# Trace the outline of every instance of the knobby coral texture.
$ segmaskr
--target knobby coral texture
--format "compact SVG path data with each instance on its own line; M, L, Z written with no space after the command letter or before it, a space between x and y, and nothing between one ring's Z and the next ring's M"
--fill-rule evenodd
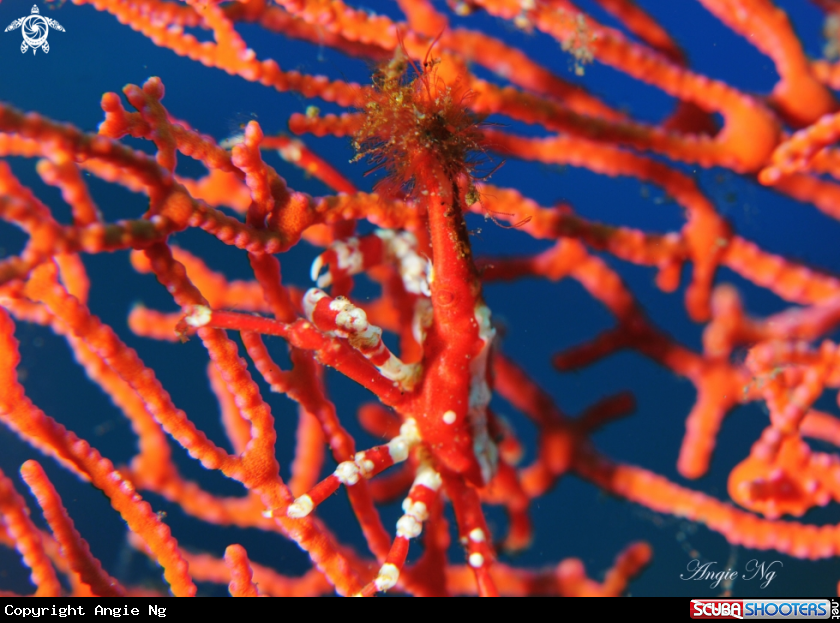
M840 4L832 0L648 0L450 0L345 4L339 0L213 1L77 0L40 9L65 30L49 29L49 48L21 50L20 29L0 38L0 423L0 590L22 594L420 595L828 594L840 579L840 431L835 389L840 385L840 309L838 104L840 68L834 61ZM3 2L0 17L7 24L30 13L24 2ZM691 575L701 565L722 580Z

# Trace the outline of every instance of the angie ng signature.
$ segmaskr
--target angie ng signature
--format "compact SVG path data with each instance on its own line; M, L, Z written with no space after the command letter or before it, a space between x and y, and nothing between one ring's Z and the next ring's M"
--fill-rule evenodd
M739 572L731 567L724 569L716 569L717 562L713 561L702 563L697 559L692 559L687 566L688 574L680 574L681 580L711 581L711 589L716 588L722 581L730 582L739 578ZM771 562L759 561L755 558L746 563L744 573L740 574L740 578L746 581L757 579L760 581L760 588L765 589L775 578L776 572L773 568L777 564L781 569L783 562L776 560Z

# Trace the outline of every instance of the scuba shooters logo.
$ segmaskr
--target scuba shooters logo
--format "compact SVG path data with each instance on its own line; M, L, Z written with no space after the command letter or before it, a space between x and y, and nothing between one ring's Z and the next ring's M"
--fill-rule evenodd
M15 20L4 30L7 32L21 28L23 39L21 46L21 52L24 53L31 47L34 56L38 48L42 48L45 53L48 53L50 48L47 39L50 27L63 33L65 30L56 20L40 15L37 5L33 5L30 15Z
M690 618L695 619L792 619L801 620L838 618L838 604L837 600L818 599L693 599L690 603Z

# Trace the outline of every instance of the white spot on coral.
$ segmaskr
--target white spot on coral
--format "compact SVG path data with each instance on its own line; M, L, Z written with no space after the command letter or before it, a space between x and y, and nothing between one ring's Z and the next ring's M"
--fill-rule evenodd
M456 420L456 415L454 411L449 410L444 413L442 418L444 423L449 425L453 424Z
M484 565L484 558L482 554L476 552L471 554L470 555L468 561L470 566L474 568L478 568Z
M310 496L305 494L297 498L287 509L287 515L292 518L301 518L310 514L314 507L314 503Z
M433 491L437 491L440 487L442 483L440 475L431 467L423 465L418 470L414 480L414 485L421 485Z
M410 497L403 499L402 508L405 514L413 517L421 522L426 520L428 517L428 511L425 503L421 501L413 501Z
M416 538L422 531L422 524L410 515L405 514L397 521L397 536L408 539Z
M334 473L336 477L342 484L350 486L355 485L359 479L359 468L353 461L344 461L338 465Z
M378 591L386 591L395 586L399 578L399 570L393 563L386 563L381 568L374 584Z
M210 321L212 311L209 307L201 305L197 305L192 307L191 311L186 315L185 320L186 324L195 328L199 328L207 325Z
M484 542L485 540L485 536L483 530L480 528L474 528L468 535L470 540L477 543Z
M409 418L400 426L400 436L404 438L407 443L412 446L421 440L418 431L416 422L413 418Z
M387 444L390 456L395 464L406 460L409 452L409 447L405 440L401 435L392 440Z
M292 140L288 145L278 150L278 154L287 162L296 163L301 159L302 154L301 143L298 141Z
M225 149L229 149L237 145L244 143L244 133L239 133L235 134L228 138L223 140L218 144Z
M373 461L366 458L365 452L360 452L355 455L354 460L359 469L360 473L366 478L373 472L375 465Z

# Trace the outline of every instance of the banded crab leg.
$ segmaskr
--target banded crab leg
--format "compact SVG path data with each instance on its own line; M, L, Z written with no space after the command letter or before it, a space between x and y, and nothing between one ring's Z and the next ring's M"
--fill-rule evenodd
M419 364L405 364L387 347L382 339L382 329L369 323L365 312L342 296L333 298L318 288L310 288L304 296L303 303L306 316L317 328L332 335L343 338L377 368L381 374L405 392L411 391L420 376L421 369Z
M381 329L368 322L365 312L343 297L332 298L321 290L312 287L304 297L304 309L307 317L318 329L345 339L377 368L383 376L405 391L409 391L416 381L419 369L416 364L405 364L390 351L383 342ZM313 487L308 493L299 497L288 507L287 514L291 517L303 517L307 515L342 484L349 486L356 484L360 477L370 478L397 463L405 461L411 449L420 440L415 421L408 418L401 426L400 434L388 443L356 454L353 461L341 462L332 474Z
M399 435L387 443L356 454L353 461L345 461L339 464L334 472L317 484L307 493L295 499L287 510L287 516L294 518L306 517L315 508L338 489L340 485L352 486L359 482L360 477L369 479L395 464L405 461L408 457L410 451L420 440L414 419L408 419L402 424Z
M380 591L386 591L394 587L397 583L406 561L410 540L421 535L424 523L429 515L429 509L434 502L442 483L441 477L427 461L421 461L408 495L404 500L402 506L404 513L396 523L396 536L384 563L375 579L363 588L359 596L371 596Z
M488 529L477 490L462 479L450 473L442 472L444 488L454 508L461 543L464 548L468 564L474 570L479 596L498 596L499 592L489 571L495 559L495 553L489 537Z
M431 268L430 260L417 252L417 240L413 233L379 229L372 234L358 238L354 237L335 242L314 261L311 268L311 277L321 289L331 285L335 279L351 276L367 271L371 267L387 263L396 265L408 293L430 296L429 279ZM326 266L327 270L321 274Z

